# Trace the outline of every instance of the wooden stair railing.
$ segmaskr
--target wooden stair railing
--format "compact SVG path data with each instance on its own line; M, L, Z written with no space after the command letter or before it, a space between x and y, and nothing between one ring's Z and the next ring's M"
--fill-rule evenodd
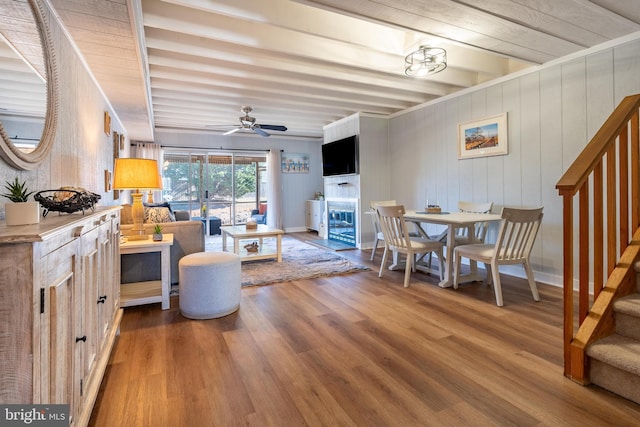
M640 157L639 120L640 94L625 97L561 178L556 185L563 202L563 227L564 369L564 375L584 385L589 382L586 348L590 343L613 333L615 327L612 306L615 299L635 291L636 287L634 264L640 253ZM577 304L574 300L574 270L578 275ZM590 282L594 284L590 295Z

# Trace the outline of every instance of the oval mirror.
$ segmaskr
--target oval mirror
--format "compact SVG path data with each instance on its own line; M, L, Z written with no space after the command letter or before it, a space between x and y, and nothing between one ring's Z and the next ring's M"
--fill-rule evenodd
M57 98L56 71L53 59L51 40L43 15L42 5L33 0L22 2L10 0L0 0L0 156L13 167L24 170L31 170L38 166L46 157L53 143L57 114Z

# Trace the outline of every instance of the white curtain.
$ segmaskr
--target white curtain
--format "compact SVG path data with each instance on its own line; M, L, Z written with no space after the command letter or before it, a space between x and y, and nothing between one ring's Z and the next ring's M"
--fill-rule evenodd
M158 167L158 173L162 178L162 171L164 159L164 151L159 144L153 143L137 143L134 148L135 148L134 155L138 158L151 159L156 160ZM156 191L150 192L152 197L153 201L157 203L162 202L162 190L158 190Z
M272 227L280 229L283 229L282 200L281 178L280 167L280 152L272 149L267 156L267 184L268 182L267 195L268 204L267 213L267 224Z

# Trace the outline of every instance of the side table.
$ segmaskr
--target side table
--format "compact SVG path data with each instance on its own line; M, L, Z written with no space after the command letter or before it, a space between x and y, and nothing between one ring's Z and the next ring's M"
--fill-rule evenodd
M162 241L153 241L150 236L149 240L125 241L120 244L120 254L122 255L155 252L160 252L161 262L161 280L127 283L121 283L120 290L120 295L121 307L126 307L152 303L161 302L163 311L170 308L170 301L169 297L170 289L171 270L170 261L170 248L173 244L173 233L164 233Z
M221 235L221 218L214 216L209 216L209 235L213 236L214 235ZM206 230L206 219L202 217L191 217L191 220L197 221L201 221L205 226L205 232Z

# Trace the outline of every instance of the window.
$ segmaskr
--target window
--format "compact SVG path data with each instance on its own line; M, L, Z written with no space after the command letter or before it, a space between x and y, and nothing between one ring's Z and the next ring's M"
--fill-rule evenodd
M260 155L196 153L175 151L165 151L163 173L164 199L170 202L173 210L189 210L191 217L208 217L215 216L221 219L223 225L244 224L251 216L251 211L258 208L259 203L266 203L266 155Z

